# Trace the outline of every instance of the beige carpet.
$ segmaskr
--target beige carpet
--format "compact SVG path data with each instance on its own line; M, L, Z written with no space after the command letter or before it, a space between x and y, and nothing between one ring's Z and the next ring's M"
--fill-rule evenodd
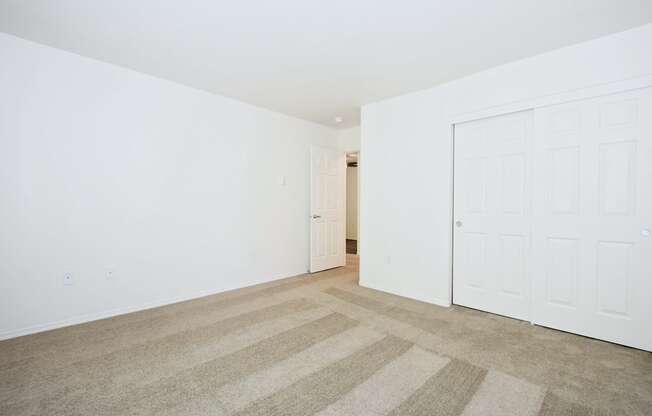
M359 287L356 264L311 276L301 276L191 301L63 329L0 342L0 415L411 415L652 415L652 354L531 325L522 322L459 307L442 308Z

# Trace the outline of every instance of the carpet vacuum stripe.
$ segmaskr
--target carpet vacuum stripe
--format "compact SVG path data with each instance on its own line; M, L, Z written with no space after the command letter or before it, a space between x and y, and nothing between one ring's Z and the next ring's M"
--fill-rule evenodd
M256 401L235 415L239 416L281 416L306 416L315 414L341 398L380 369L412 347L412 343L390 335L375 343L296 382L290 386L262 399Z
M357 322L339 314L330 314L323 318L313 321L271 337L228 355L215 359L143 387L123 393L118 397L112 397L109 403L112 407L101 414L120 415L126 414L135 415L153 415L165 409L207 394L215 393L224 385L237 379L242 378L269 367L331 336L356 326Z

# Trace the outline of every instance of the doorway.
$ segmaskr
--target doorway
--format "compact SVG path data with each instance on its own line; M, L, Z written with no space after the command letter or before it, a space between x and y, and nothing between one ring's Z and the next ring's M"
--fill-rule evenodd
M358 255L359 225L359 215L358 202L359 186L358 163L359 163L358 152L353 153L348 153L346 157L347 163L346 178L346 253L349 255Z

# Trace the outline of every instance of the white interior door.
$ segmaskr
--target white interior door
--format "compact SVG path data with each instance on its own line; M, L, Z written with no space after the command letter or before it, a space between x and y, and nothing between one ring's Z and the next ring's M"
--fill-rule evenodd
M533 319L534 323L652 351L652 153L652 88L639 90L543 108L535 110L536 135L534 189L533 268Z
M344 152L332 149L317 147L312 147L311 152L311 254L310 271L315 272L345 265L346 260L345 249L346 227L346 157Z
M530 320L530 282L528 273L530 245L531 219L529 166L530 160L531 110L497 117L459 124L455 126L454 200L454 258L453 303L525 320Z

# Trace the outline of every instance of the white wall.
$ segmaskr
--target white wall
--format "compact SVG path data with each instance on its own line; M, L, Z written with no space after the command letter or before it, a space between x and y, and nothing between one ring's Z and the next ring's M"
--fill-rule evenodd
M506 112L542 103L555 94L572 96L583 88L601 89L610 83L629 85L648 82L647 76L652 75L652 24L635 29L562 49L499 67L434 88L364 106L361 125L363 162L360 166L360 174L364 179L360 200L361 265L361 285L441 305L449 305L451 290L451 256L452 120L484 116L497 111Z
M346 196L346 202L347 206L346 215L346 239L358 240L358 167L347 167Z
M338 147L346 152L356 152L360 150L360 126L350 128L346 129L338 130L337 137Z
M337 145L337 131L52 48L0 34L0 333L3 338L303 273L309 268L309 145ZM72 272L74 285L63 286L63 274ZM112 280L105 279L108 270L115 270ZM279 185L279 176L286 176L286 186Z

